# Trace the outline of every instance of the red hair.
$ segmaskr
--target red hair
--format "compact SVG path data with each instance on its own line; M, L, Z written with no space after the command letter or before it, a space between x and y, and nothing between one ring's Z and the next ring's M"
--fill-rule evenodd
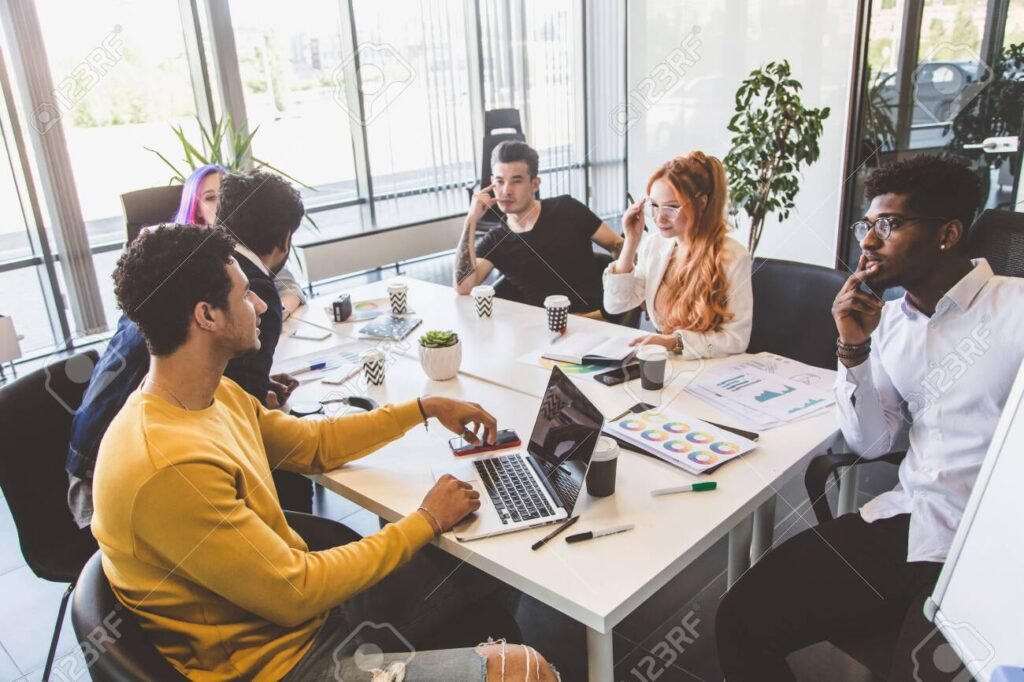
M667 276L665 285L673 306L663 322L666 332L680 329L698 332L717 331L734 316L729 307L728 295L729 287L725 259L725 238L730 227L726 221L728 187L723 165L718 158L696 151L674 158L652 173L647 184L648 195L655 181L663 180L670 184L681 206L693 213L693 227L689 235L689 250Z

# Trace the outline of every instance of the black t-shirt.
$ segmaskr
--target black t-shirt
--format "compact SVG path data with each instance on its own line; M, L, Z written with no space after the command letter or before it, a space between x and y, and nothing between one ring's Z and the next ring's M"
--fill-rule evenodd
M603 221L582 203L567 195L542 200L539 220L529 232L515 233L503 224L489 231L481 237L476 246L476 257L488 259L522 294L526 303L542 307L546 296L558 294L569 296L572 312L584 312L600 309L603 293L600 264L595 258L591 239Z

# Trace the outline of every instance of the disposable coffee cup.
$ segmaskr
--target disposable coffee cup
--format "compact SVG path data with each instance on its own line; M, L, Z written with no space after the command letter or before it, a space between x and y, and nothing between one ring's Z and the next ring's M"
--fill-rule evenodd
M564 295L552 295L545 298L544 304L547 314L548 323L550 331L557 332L563 332L566 328L570 301L568 297Z
M407 302L408 296L408 288L406 284L401 283L389 284L387 290L392 313L397 315L406 314L408 310L408 306Z
M615 491L616 474L619 451L619 444L613 439L602 435L597 442L586 478L586 483L588 494L593 497L604 497L612 495Z
M479 318L490 317L492 316L495 291L493 287L488 285L477 285L470 291L474 299L476 312Z
M370 350L360 354L364 376L367 386L378 386L383 385L385 378L385 358L383 353L378 350Z
M640 367L641 388L645 390L659 390L663 388L668 357L668 350L662 346L654 344L641 345L636 354Z

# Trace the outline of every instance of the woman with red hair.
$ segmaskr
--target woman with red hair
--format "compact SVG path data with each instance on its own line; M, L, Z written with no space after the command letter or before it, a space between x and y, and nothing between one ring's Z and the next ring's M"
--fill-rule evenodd
M610 314L625 312L643 303L659 333L640 336L631 343L659 344L689 359L719 357L745 352L750 339L753 311L750 256L744 246L727 235L730 227L726 220L727 182L721 160L698 151L668 161L648 178L647 196L629 207L622 220L625 242L617 261L611 264L604 275L604 307ZM643 237L645 206L660 234Z

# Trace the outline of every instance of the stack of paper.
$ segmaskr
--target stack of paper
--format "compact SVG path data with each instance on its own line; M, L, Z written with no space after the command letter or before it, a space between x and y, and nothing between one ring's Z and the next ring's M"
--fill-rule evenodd
M770 353L761 353L752 357L740 359L717 366L712 370L703 372L685 389L699 398L740 419L748 425L758 430L770 429L815 415L829 409L834 403L832 388L836 372L811 366Z

